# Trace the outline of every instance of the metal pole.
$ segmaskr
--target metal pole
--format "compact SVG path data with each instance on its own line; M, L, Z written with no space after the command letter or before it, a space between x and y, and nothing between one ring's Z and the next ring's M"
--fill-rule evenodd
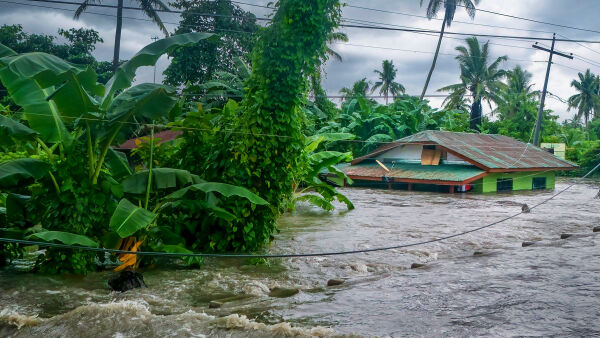
M156 83L156 64L155 62L154 66L153 83ZM159 38L158 36L154 36L150 38L154 41L154 42L158 40Z
M544 107L545 100L550 71L554 52L555 40L555 33L554 33L548 62L544 85L540 102L540 105L538 113L535 131L534 142L533 142L535 146L539 146L539 137L540 133Z

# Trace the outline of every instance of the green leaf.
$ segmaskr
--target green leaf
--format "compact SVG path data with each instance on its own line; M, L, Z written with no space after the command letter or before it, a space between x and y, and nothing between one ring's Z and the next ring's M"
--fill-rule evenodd
M125 154L121 152L117 151L112 148L109 148L106 158L104 163L110 171L113 178L118 179L132 174L132 171L130 167Z
M308 156L311 170L307 175L307 180L319 174L323 169L337 164L342 163L348 162L352 160L352 156L350 152L346 153L343 153L335 151L321 151L323 152L314 153Z
M58 231L43 231L27 236L27 239L36 239L48 242L56 241L64 244L71 245L77 245L89 247L99 247L98 243L86 236L66 232Z
M107 108L112 102L112 96L119 90L130 87L135 76L137 69L142 66L153 66L160 57L162 55L182 46L191 45L205 39L213 38L219 38L211 33L202 33L196 32L177 35L159 40L148 45L141 50L128 61L121 65L107 84L107 90L103 98L102 107Z
M4 67L0 69L0 80L7 89L9 94L16 104L22 107L25 119L29 122L30 128L38 132L44 141L54 143L62 143L69 145L72 141L72 137L66 128L60 115L59 111L54 102L45 100L51 92L47 89L43 89L36 81L29 78L19 77L10 71L8 67Z
M346 140L351 140L356 138L357 137L353 134L349 133L324 133L320 134L317 134L312 136L307 139L307 144L315 141L316 140L321 139L321 142L330 142Z
M13 140L28 141L34 140L34 139L39 133L32 129L14 120L4 116L5 115L0 115L0 144L6 144L8 145L13 144Z
M307 202L325 210L330 211L334 210L334 206L329 202L322 197L317 195L309 194L305 194L296 198L296 202L300 202L302 201Z
M22 158L2 163L0 163L0 187L7 187L22 186L25 180L39 179L43 177L47 174L51 167L48 163L36 159L28 158Z
M204 182L199 176L192 174L187 170L167 168L154 168L152 171L152 191L164 189L185 187L186 185L200 183ZM121 181L125 192L133 194L145 194L146 192L148 181L148 170L141 170Z
M119 203L110 220L109 228L117 233L122 238L124 238L132 235L139 230L148 227L153 222L157 215L147 210L133 204L126 199L122 199Z
M7 194L5 203L6 209L6 216L8 221L21 221L25 220L25 212L26 208L25 207L27 203L31 197L29 196L17 194L11 193Z
M213 182L206 182L192 185L174 192L166 197L164 199L178 199L183 198L188 191L201 191L205 193L213 192L217 192L226 197L237 196L245 198L254 204L263 205L268 205L269 203L254 193L243 187L223 183Z
M130 88L124 91L116 97L113 103L108 110L107 117L109 121L103 133L104 136L112 135L115 130L120 130L122 134L135 127L126 123L134 120L139 123L149 122L168 115L178 101L175 97L176 92L174 88L165 85L145 83Z
M18 54L15 51L8 47L0 43L0 58L7 56L13 56Z

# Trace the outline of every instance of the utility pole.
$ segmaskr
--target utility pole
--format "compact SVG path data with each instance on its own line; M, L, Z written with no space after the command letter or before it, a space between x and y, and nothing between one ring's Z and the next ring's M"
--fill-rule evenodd
M547 88L552 61L553 55L555 54L569 59L573 59L572 53L568 55L554 50L556 37L556 35L554 32L552 41L551 50L537 45L537 41L532 47L549 53L549 57L545 79L541 99L535 128L534 145L539 147L539 139L543 115L545 99L547 91Z
M154 66L153 83L156 83L156 64L155 62ZM154 41L152 42L155 42L160 38L157 36L153 36L150 38Z

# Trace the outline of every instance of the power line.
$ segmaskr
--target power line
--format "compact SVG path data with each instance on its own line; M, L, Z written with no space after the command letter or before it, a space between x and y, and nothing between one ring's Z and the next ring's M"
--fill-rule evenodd
M88 247L83 246L54 243L4 238L0 238L0 242L27 245L37 245L40 247L51 247L69 249L75 249L87 251L117 254L133 254L139 256L187 257L240 258L293 258L323 256L333 256L385 251L396 249L419 246L432 243L444 241L453 238L459 237L485 229L512 219L526 212L521 211L512 215L505 217L494 222L465 231L429 240L410 243L366 249L339 251L311 253L289 254L229 254L207 253L175 253L144 251L132 251L112 249ZM571 183L570 185L548 198L536 204L529 208L530 211L550 201L574 186L577 183ZM600 167L600 163L579 179L584 179Z
M553 38L525 36L504 35L473 33L455 32L446 31L445 34L454 35L467 36L490 37L512 39L547 41L551 41ZM357 25L341 24L341 27L377 30L400 31L418 33L418 32L439 34L441 32L436 30L413 28L395 28L376 26ZM598 40L582 40L560 39L556 39L556 41L592 43L600 43ZM64 2L61 0L28 0L26 1L49 2L55 3L59 1ZM6 1L1 1L4 2L24 5L28 4ZM111 5L101 5L103 6L107 6L111 8L117 8L117 6ZM73 2L68 2L68 4L74 4L79 5L79 3ZM132 9L143 10L140 8L131 7ZM266 20L272 20L267 18L260 18ZM206 14L208 17L214 14ZM93 13L97 15L101 13Z
M476 11L503 16L515 19L537 23L554 26L564 28L595 33L600 33L600 31L576 27L548 22L533 19L521 17L513 15L498 12L477 8ZM463 5L457 4L457 6L466 7ZM557 41L561 41L558 38Z

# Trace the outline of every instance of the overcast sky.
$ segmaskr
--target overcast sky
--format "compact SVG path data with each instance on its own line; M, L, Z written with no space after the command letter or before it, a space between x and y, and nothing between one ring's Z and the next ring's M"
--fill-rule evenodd
M376 78L373 70L379 68L384 59L391 59L398 69L397 81L405 86L408 94L419 95L432 59L438 37L406 32L342 28L348 35L351 41L331 46L343 56L343 62L329 61L326 65L325 87L330 95L337 95L340 89L363 77L375 82ZM74 6L16 0L0 0L0 24L21 24L26 32L56 34L58 28L87 27L97 29L105 41L94 52L99 60L111 60L113 51L116 9L92 8L78 20L72 20ZM482 0L477 8L558 24L600 31L600 0ZM560 37L575 39L600 40L600 34L520 20L478 11L472 22L463 9L459 8L449 32L549 37L553 31ZM381 24L440 30L441 20L430 20L400 14L425 15L425 8L419 7L419 0L353 0L347 2L351 7L344 7L343 18L372 21ZM596 74L600 73L600 44L581 44L558 42L555 49L575 54L573 60L555 56L548 87L549 91L564 99L575 93L570 86L571 80L588 68ZM480 41L490 41L491 53L494 58L506 54L510 60L504 64L504 68L511 68L518 64L533 74L534 89L542 89L546 68L547 53L531 48L532 41L480 37ZM155 25L148 21L137 11L126 11L121 42L121 59L127 59L161 33ZM459 69L455 58L455 47L463 42L458 36L449 36L443 40L437 65L429 87L428 94L436 94L437 88L458 82ZM546 107L552 109L563 119L572 117L575 111L567 112L567 105L554 97L547 97ZM179 19L176 14L160 14L169 30L173 32ZM151 67L138 71L137 81L152 81L153 71ZM264 16L269 10L253 6L239 5L259 16ZM168 59L163 58L158 63L157 79L162 79L161 74L168 64ZM266 5L268 0L244 0L248 3ZM432 106L440 106L442 98L430 98ZM135 1L125 0L125 5L135 6ZM105 0L103 4L116 4L116 0ZM470 23L507 27L503 28L475 25ZM356 7L366 7L384 11L375 11ZM597 65L587 63L582 57L590 60ZM549 41L542 44L549 47Z

